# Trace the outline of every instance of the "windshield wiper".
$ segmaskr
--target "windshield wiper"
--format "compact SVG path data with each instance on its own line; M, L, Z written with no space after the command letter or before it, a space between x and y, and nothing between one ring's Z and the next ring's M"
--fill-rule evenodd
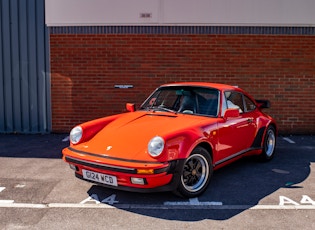
M155 112L158 111L170 112L171 113L177 114L177 112L171 109L165 108L167 107L159 106L150 106L152 107L147 107L147 110L151 110Z

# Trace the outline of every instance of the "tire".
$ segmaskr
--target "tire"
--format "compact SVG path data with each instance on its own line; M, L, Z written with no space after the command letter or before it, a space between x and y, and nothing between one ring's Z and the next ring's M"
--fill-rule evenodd
M269 126L267 130L264 138L262 154L261 152L260 156L260 160L265 161L270 161L274 156L275 152L276 140L276 136L275 129L273 126Z
M213 173L213 169L211 157L207 150L201 147L196 147L192 152L190 156L186 159L181 175L179 185L175 194L179 195L183 197L187 197L192 198L201 195L206 189L209 183Z

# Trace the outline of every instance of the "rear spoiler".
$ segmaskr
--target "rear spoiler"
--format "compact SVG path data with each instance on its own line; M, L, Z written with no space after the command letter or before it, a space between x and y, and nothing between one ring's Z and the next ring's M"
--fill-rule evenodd
M262 109L265 108L270 108L271 106L271 104L269 100L255 100L258 105L258 107Z

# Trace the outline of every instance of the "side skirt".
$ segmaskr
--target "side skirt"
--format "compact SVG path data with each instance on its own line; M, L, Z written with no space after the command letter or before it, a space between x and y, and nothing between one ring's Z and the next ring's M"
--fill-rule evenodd
M262 148L260 147L251 147L251 148L244 150L240 152L234 154L217 162L215 162L214 167L218 167L220 165L225 163L229 161L236 160L238 158L243 157L241 156L245 155L250 152L258 150L262 150Z

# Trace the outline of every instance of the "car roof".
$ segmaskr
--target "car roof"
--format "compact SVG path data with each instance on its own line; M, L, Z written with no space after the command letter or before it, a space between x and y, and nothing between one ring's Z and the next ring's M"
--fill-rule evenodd
M161 86L163 87L170 86L194 86L207 87L214 88L220 90L235 90L239 91L240 90L237 86L233 86L225 84L216 83L204 82L178 82L176 83L165 84Z

